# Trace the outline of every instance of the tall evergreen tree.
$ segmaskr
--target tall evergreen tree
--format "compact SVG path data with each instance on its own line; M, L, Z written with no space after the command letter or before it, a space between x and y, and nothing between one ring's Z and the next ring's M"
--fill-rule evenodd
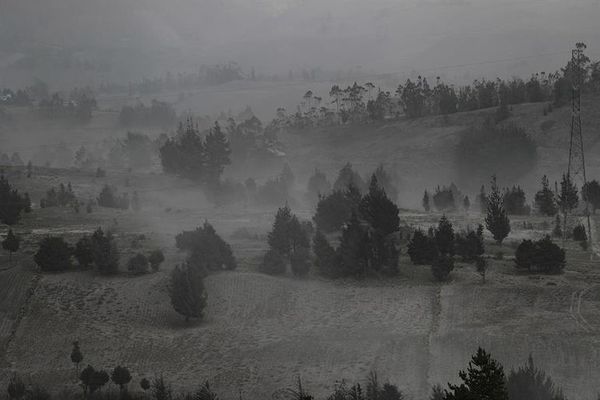
M454 246L455 236L452 224L444 214L439 221L438 227L435 231L435 238L436 244L440 254L445 255L454 256Z
M579 201L578 194L578 190L575 184L572 180L569 174L563 174L560 186L560 192L558 198L558 204L562 213L565 214L577 208Z
M460 385L449 384L449 390L445 394L445 400L508 400L508 392L506 386L506 379L502 365L494 359L483 349L479 348L476 353L472 358L466 371L460 371L459 376L462 381Z
M494 175L493 175L491 183L491 191L489 196L487 199L487 215L485 219L486 227L492 234L495 239L500 245L510 232L510 221L503 204L503 200Z
M362 217L377 231L386 236L394 232L398 231L400 220L398 207L388 198L384 189L379 186L377 178L373 173L370 183L368 193L364 196L359 205L359 210Z
M362 276L366 275L368 268L368 263L370 256L370 248L367 228L363 225L355 213L351 217L342 233L340 244L338 250L339 254L340 270L344 276Z
M205 158L206 162L206 179L208 185L217 185L225 167L231 163L230 157L231 151L228 140L216 121L214 128L206 135L204 148L206 154Z
M589 203L594 214L599 207L600 209L600 184L597 180L593 180L585 183L582 189L582 196L583 200Z
M542 178L542 186L541 190L536 193L535 198L535 203L536 207L541 214L549 216L554 216L558 212L557 208L554 193L550 188L548 179L545 174Z

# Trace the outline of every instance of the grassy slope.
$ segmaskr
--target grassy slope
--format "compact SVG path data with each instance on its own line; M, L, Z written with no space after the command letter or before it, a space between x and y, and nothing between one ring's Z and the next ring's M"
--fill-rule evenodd
M493 261L488 284L481 286L471 267L461 266L453 274L453 281L441 287L431 282L427 268L413 268L403 255L400 277L389 283L326 282L312 277L305 281L268 277L251 272L265 247L262 241L237 239L231 242L241 263L239 272L214 275L206 281L210 299L205 322L187 327L171 312L164 286L168 270L183 257L173 250L173 235L182 229L191 229L208 217L227 238L238 227L246 226L266 232L272 215L260 210L215 209L204 205L201 194L182 181L144 173L131 180L134 189L141 192L146 207L140 214L107 210L77 215L70 210L36 210L17 227L27 242L15 268L0 272L0 340L7 341L34 275L30 258L37 240L49 233L65 234L70 241L100 225L116 230L123 259L138 250L131 248L131 238L145 232L144 250L159 246L167 251L166 271L141 277L102 278L85 271L42 276L32 297L25 305L26 311L0 367L6 372L14 368L47 383L61 382L74 374L68 357L71 340L81 340L86 363L105 368L120 363L130 366L138 376L161 373L187 387L209 378L223 394L234 396L240 387L249 399L267 396L277 389L292 384L296 375L304 377L309 389L323 395L336 379L361 379L373 368L411 394L424 396L430 384L452 380L477 345L485 345L509 367L524 362L529 352L565 386L567 394L593 395L600 374L593 366L600 362L597 351L600 330L597 261L589 262L589 255L570 245L568 272L560 276L535 279L515 275L510 260ZM479 119L482 112L452 116L448 125L437 117L349 131L285 137L289 158L298 175L309 174L313 166L304 161L318 159L319 166L331 174L348 159L364 171L375 167L380 158L395 166L406 183L416 183L435 176L443 183L452 178L452 158L439 150L456 141L456 136L467 119ZM32 179L12 177L20 189L30 191L35 202L49 186L68 179L83 199L94 195L105 182L122 185L126 176L112 173L105 180L69 171L38 170ZM525 105L514 109L514 115L534 129L543 119L539 105ZM402 216L408 224L427 225L438 217L415 214ZM509 241L543 232L522 231L516 221ZM550 160L554 143L543 139L543 160ZM459 226L477 221L477 216L457 216ZM561 109L547 117L563 120L568 111ZM551 138L562 137L563 127L551 127ZM432 160L424 166L415 163L426 156ZM503 250L507 256L512 252L509 244ZM598 163L591 151L590 164ZM490 255L499 250L489 245ZM3 256L1 266L8 264Z

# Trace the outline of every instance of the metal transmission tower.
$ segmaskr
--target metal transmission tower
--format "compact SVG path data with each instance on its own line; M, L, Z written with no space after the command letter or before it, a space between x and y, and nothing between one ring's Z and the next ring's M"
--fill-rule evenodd
M584 151L584 146L582 133L581 114L581 90L583 85L585 57L584 52L585 44L577 42L576 49L572 50L571 70L572 90L572 111L568 168L566 176L574 182L578 181L581 183L582 195L584 190L587 186ZM585 214L587 218L587 223L588 239L591 243L591 226L589 208L589 198L585 195ZM565 210L564 233L566 236L567 226L567 210Z

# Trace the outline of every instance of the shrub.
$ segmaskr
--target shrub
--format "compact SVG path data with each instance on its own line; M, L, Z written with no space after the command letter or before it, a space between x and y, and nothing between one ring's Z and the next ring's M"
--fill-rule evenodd
M579 224L573 228L573 239L576 241L583 242L587 242L588 239L585 227L581 224Z
M259 271L271 275L276 275L285 273L286 267L286 262L284 256L276 250L270 249L265 253L262 264L259 267Z
M34 256L34 260L41 270L46 272L53 271L60 271L68 269L71 267L71 257L73 252L72 249L66 241L61 237L50 237L50 236L43 239L40 244L38 250Z
M148 272L148 268L149 262L147 257L141 253L137 253L137 254L129 259L128 264L128 270L134 274L144 274Z
M447 255L440 255L437 259L433 261L431 268L432 273L435 279L439 281L443 281L447 280L451 272L454 268L454 261L452 257Z
M165 258L163 253L161 249L157 249L153 251L152 251L148 257L148 261L153 271L156 272L159 270L160 266L161 263L164 262Z
M129 199L127 193L124 194L120 197L117 196L116 191L106 184L101 191L97 199L98 206L109 208L114 208L127 210L129 207Z
M515 252L515 264L518 269L525 269L529 272L554 273L559 273L563 270L565 262L565 252L559 246L552 242L548 235L542 239L534 242L530 240L523 240Z

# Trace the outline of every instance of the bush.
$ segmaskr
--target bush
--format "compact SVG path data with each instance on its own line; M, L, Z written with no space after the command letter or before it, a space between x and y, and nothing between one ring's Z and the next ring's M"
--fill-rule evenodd
M109 208L114 208L127 210L129 207L129 199L126 193L119 197L117 196L116 191L106 184L101 191L97 199L98 206Z
M164 262L165 258L163 252L159 249L152 251L148 257L148 261L153 271L156 272L158 271L161 263Z
M128 264L128 270L134 274L144 274L148 272L148 268L149 262L147 257L141 253L137 253L137 254L129 259Z
M67 242L61 237L46 237L41 242L38 250L34 256L34 260L41 270L46 272L53 271L62 271L71 268L71 258L73 251Z
M554 273L561 273L565 264L565 252L559 246L552 242L548 235L542 239L534 242L530 240L523 240L515 252L515 264L518 269L524 269L529 272Z
M271 275L277 275L285 273L286 269L286 261L283 255L276 250L270 249L265 253L262 264L259 267L259 271Z
M207 295L204 287L201 273L197 269L186 265L175 267L171 274L171 279L169 287L169 293L172 305L175 311L185 317L186 323L191 318L202 318L204 309L207 303Z
M451 272L454 268L454 261L452 257L447 255L442 255L436 259L433 263L431 269L433 275L435 279L439 281L443 281L447 280Z

